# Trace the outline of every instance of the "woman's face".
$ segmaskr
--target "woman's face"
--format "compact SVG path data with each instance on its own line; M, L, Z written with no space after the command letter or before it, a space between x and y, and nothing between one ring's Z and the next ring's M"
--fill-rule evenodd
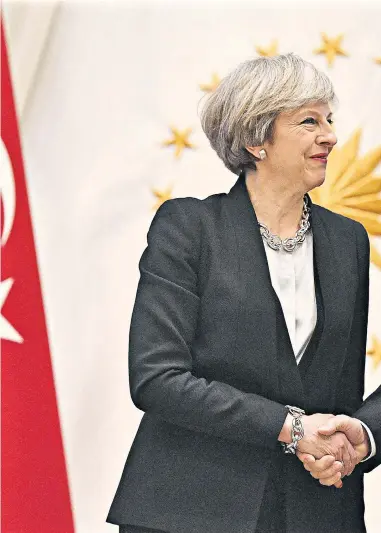
M325 179L327 157L337 142L337 138L332 129L332 114L329 104L323 103L311 103L291 112L281 112L275 120L273 139L272 143L265 143L264 147L268 157L259 163L265 169L275 176L282 176L282 186L289 187L299 192L306 192L322 184ZM322 158L317 158L317 154L323 154Z

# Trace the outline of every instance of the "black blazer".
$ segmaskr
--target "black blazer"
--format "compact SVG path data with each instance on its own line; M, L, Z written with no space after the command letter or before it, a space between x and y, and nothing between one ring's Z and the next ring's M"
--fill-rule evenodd
M229 193L215 194L202 200L190 197L167 200L158 210L148 231L148 244L139 262L140 276L130 327L129 364L130 393L134 405L145 412L128 456L117 491L106 520L116 524L134 524L176 533L254 533L269 469L275 464L286 498L288 531L294 533L364 533L363 474L381 463L381 387L363 404L369 280L369 238L361 224L309 202L314 243L315 284L322 297L324 321L319 318L320 331L305 361L302 373L295 360L280 303L272 286L263 242L245 183L245 177L242 173ZM286 404L296 405L311 413L345 413L362 419L374 433L378 446L377 457L357 466L355 472L344 480L344 488L324 487L307 473L296 456L284 455L277 440L287 414Z

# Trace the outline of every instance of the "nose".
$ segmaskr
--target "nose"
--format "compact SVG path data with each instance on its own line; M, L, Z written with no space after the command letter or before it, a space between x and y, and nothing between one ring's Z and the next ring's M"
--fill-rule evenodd
M322 145L327 145L332 147L336 144L338 140L336 135L333 130L331 125L329 123L328 126L321 130L317 140L317 144Z

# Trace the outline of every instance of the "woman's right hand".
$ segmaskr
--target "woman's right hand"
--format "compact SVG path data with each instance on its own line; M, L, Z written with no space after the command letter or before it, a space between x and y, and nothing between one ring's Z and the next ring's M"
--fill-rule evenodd
M358 461L357 453L345 434L339 431L330 436L322 435L318 433L318 429L335 415L318 413L311 415L302 415L302 421L304 432L304 437L298 443L298 452L307 453L313 455L317 460L324 456L329 455L333 456L336 461L342 462L344 466L342 475L348 475L352 473Z
M343 465L340 461L335 461L334 457L330 455L326 455L320 459L315 459L315 457L309 454L305 454L297 451L296 455L303 463L304 467L315 479L319 480L320 484L327 486L331 486L333 485L337 488L341 488L343 485L342 479L343 475Z

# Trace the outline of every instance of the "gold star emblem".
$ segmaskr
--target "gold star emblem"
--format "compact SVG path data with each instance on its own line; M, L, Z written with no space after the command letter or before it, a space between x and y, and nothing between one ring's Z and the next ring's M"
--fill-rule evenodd
M381 269L381 255L376 248L372 238L381 236L381 176L375 174L375 170L381 161L381 144L363 155L359 155L360 140L362 131L359 127L340 148L335 146L328 159L327 173L324 184L310 191L312 201L335 212L358 221L363 224L370 237L370 261Z
M376 57L378 58L374 58L374 62L377 64L381 65L381 57Z
M152 207L153 210L157 210L164 202L172 198L173 183L166 189L161 191L157 189L151 189L151 191L156 198L157 200L156 204Z
M174 154L176 158L180 156L185 148L195 149L195 147L189 140L188 138L191 133L191 128L188 128L181 132L176 128L170 127L173 135L171 139L165 140L163 143L164 146L168 146L175 145L175 152Z
M323 31L322 35L323 43L321 47L314 50L314 54L325 54L328 62L329 67L330 65L331 67L336 56L336 55L349 56L341 47L341 41L343 38L343 34L339 34L336 38L329 38Z
M372 357L374 370L375 369L376 369L381 362L381 342L374 334L372 337L372 348L367 351L367 355L371 357Z
M210 83L206 84L200 84L199 86L202 91L207 92L207 93L212 92L217 88L221 81L219 77L216 73L213 73L211 79Z
M265 48L266 47L256 46L256 50L259 55L266 57L272 57L278 55L278 42L277 40L273 40L269 47Z

